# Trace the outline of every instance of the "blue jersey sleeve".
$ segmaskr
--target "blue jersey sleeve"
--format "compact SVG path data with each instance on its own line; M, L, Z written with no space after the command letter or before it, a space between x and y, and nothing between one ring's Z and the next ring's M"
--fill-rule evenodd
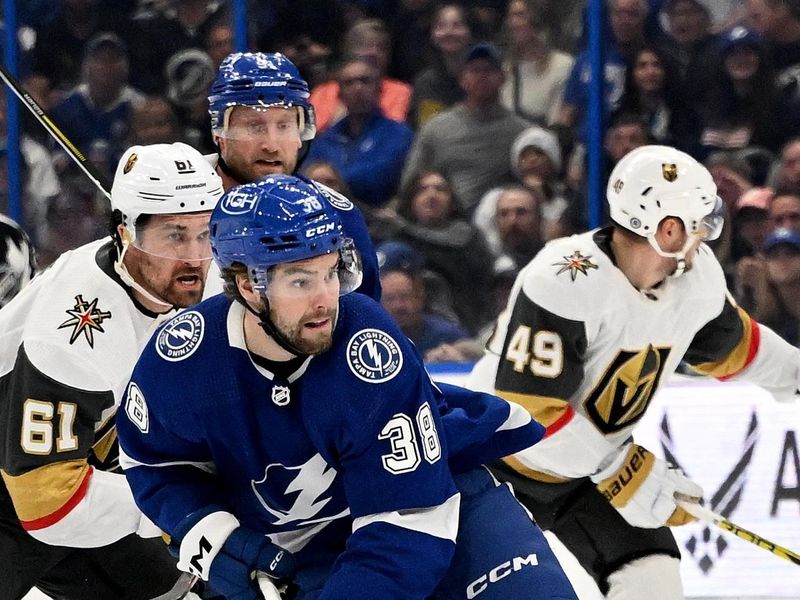
M158 356L155 346L158 330L139 357L116 421L120 447L120 461L139 507L163 531L175 538L178 532L188 530L192 523L186 523L214 506L223 511L225 497L215 477L210 450L202 434L202 424L198 423L193 411L187 408L186 396L197 393L190 382L198 378L180 363L170 363Z
M429 595L448 566L453 550L458 516L458 496L449 469L435 389L413 347L378 304L354 293L341 301L340 321L332 350L312 361L314 377L305 377L304 389L316 389L323 385L338 392L333 402L328 395L315 395L321 401L304 403L305 424L317 447L342 476L354 524L345 552L338 560L321 598L422 598Z

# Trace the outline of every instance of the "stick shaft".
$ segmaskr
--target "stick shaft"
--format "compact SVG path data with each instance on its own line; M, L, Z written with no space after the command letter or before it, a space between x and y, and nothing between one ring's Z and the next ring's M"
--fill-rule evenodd
M724 517L697 503L684 500L677 500L679 506L696 518L713 524L722 529L730 532L738 537L759 547L796 565L800 565L800 555L735 524Z
M30 111L38 121L48 132L103 194L110 199L109 186L104 177L92 164L88 159L71 141L48 116L36 101L20 84L16 78L0 63L0 78Z

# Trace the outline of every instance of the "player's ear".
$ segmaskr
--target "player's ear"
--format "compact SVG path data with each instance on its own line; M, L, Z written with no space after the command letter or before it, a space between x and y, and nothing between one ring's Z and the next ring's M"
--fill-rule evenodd
M248 273L236 273L236 284L239 292L246 301L250 302L256 299L256 295L253 289L252 284L247 274Z

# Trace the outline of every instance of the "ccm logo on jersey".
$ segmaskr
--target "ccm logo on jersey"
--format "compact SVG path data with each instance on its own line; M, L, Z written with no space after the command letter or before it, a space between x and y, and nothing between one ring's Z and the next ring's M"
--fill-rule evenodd
M520 570L526 566L534 567L538 565L538 558L536 554L531 554L525 557L516 557L509 561L505 561L471 583L466 589L466 597L471 600L486 590L490 584L494 584L511 574Z
M306 237L309 238L324 234L335 229L336 223L328 223L320 226L309 228L306 232Z
M349 341L347 347L347 361L351 371L361 380L371 383L381 383L392 379L398 374L403 364L403 355L397 342L385 332L372 328L359 331Z

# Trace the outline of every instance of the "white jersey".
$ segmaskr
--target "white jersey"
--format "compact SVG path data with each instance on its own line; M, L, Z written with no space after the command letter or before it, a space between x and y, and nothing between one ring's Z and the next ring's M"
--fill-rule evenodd
M472 372L472 387L490 390L525 407L547 430L545 440L505 461L526 476L545 481L560 481L591 475L611 463L631 436L632 430L645 412L656 390L683 360L700 373L725 378L741 375L782 395L792 395L797 388L800 353L763 326L756 324L730 297L720 265L707 245L700 246L691 270L646 292L637 290L614 263L610 246L610 228L559 239L548 244L518 275L508 303L484 356Z
M108 237L64 254L0 311L0 423L4 436L0 451L0 471L22 526L36 538L51 544L78 547L100 547L138 530L141 517L122 473L115 473L117 458L114 418L139 353L157 326L175 312L157 316L137 303L115 272L112 264L117 255L113 241Z

